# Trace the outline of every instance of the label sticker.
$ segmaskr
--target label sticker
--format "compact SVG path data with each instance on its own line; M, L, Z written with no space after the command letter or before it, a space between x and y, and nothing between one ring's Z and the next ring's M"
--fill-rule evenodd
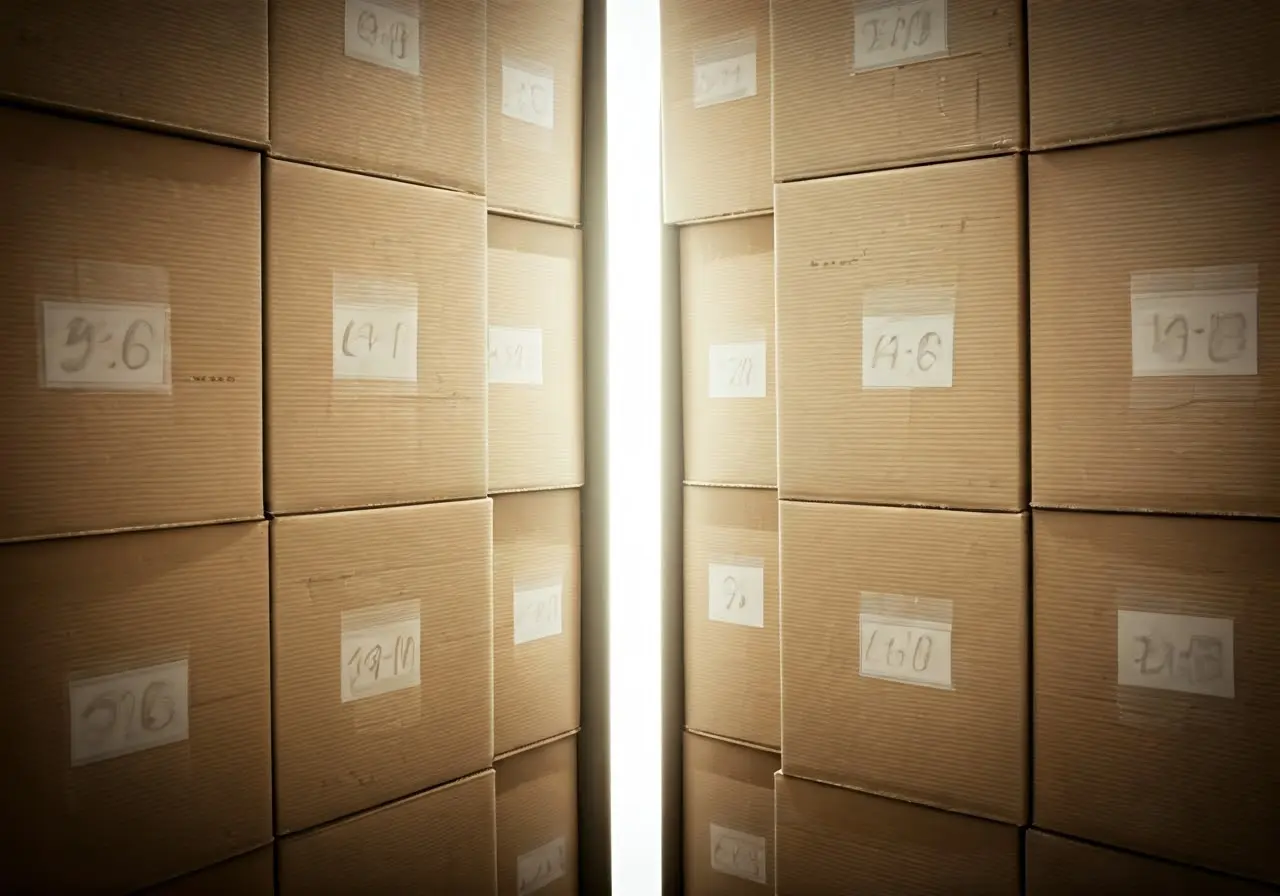
M764 596L765 584L763 563L757 562L747 564L710 564L708 590L710 620L757 628L764 628Z
M1119 685L1181 692L1234 699L1234 648L1232 619L1121 610L1117 612L1117 681Z
M766 398L766 343L762 341L753 342L711 345L709 351L709 398Z
M751 835L710 823L711 865L714 871L751 881L761 885L767 885L767 842L765 838Z
M517 896L525 896L531 894L564 877L566 872L566 846L564 837L560 837L518 857L517 862Z
M416 283L404 281L373 281L336 273L333 277L333 376L335 380L356 380L417 382L418 288Z
M71 766L80 766L156 747L187 740L189 733L189 714L188 661L184 659L151 667L69 682Z
M345 13L345 55L358 60L417 76L420 72L420 27L418 18L365 0L346 0Z
M341 619L341 699L344 703L420 686L420 640L421 636L420 601L414 600L344 612Z
M542 330L534 328L520 328L490 325L488 333L488 383L493 384L526 385L539 386L543 385Z
M552 585L516 590L514 594L514 641L516 645L559 635L563 633L562 608L563 587L560 583Z
M504 58L502 65L502 115L548 130L554 130L554 107L555 87L554 70L546 66Z
M862 320L862 389L879 389L951 388L953 384L954 338L955 320L954 313L931 313L864 316Z
M170 359L169 306L165 304L116 304L53 300L41 301L41 372L43 385L48 388L79 389L106 391L167 391L170 387Z
M893 3L859 2L855 9L854 71L859 72L917 62L948 55L947 14L947 0L915 0L915 2Z
M861 595L861 611L859 617L860 655L860 674L869 677L948 690L952 689L952 602L947 600L865 593Z
M702 46L694 51L693 100L695 109L757 96L757 55L756 38L754 34Z
M1182 376L1256 376L1258 372L1258 313L1256 288L1221 291L1150 293L1131 294L1132 375L1138 377Z

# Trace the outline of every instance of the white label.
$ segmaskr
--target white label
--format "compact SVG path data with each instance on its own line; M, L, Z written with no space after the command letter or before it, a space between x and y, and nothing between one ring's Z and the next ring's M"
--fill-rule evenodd
M514 591L514 643L518 645L541 639L560 635L563 631L562 614L562 585L558 583L554 585Z
M42 304L42 361L44 386L54 388L79 388L109 390L163 390L169 386L169 306L160 304L114 304L44 300Z
M553 69L503 60L502 69L502 113L511 118L549 130L554 130L554 104L555 88Z
M953 384L954 328L954 314L922 314L915 315L865 316L862 321L862 389L878 389L950 388Z
M855 12L854 72L901 65L946 55L948 51L947 20L947 0L916 0L912 2L875 6L861 2Z
M1253 376L1258 374L1257 290L1234 290L1217 292L1189 292L1158 294L1136 294L1131 297L1132 372L1134 377L1167 376Z
M709 578L708 591L710 620L757 628L764 628L764 570L762 565L733 565L712 563L709 567Z
M867 613L859 615L860 637L860 672L863 676L946 689L952 689L952 627L949 623Z
M1117 615L1117 680L1120 685L1159 689L1234 699L1233 619L1216 618L1120 610Z
M341 636L341 699L344 703L420 686L420 642L421 630L419 602L411 601L403 604L343 614ZM381 622L369 624L382 610Z
M379 306L335 303L333 310L333 375L335 379L417 382L417 350L418 316L416 304L411 306Z
M414 75L420 75L420 28L418 18L363 0L346 0L345 15L345 55L359 60Z
M767 842L765 838L740 832L710 823L711 864L712 870L767 886Z
M766 342L755 342L715 345L709 347L709 398L766 398Z
M756 44L753 36L709 46L695 53L693 99L695 109L757 96L757 67Z
M541 386L543 382L542 355L542 330L533 328L519 328L500 326L490 326L488 337L488 381L492 384L527 385Z
M527 896L564 877L566 872L566 847L564 838L560 837L529 852L519 856L517 862L517 896Z
M142 669L70 682L69 689L71 765L78 766L185 740L189 737L188 661L182 660Z

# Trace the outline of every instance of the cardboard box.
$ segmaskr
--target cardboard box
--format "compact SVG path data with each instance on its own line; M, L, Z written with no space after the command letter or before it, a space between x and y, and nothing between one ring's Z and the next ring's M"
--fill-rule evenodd
M777 895L782 896L823 896L861 892L882 893L990 894L994 896L1019 896L1021 881L1021 835L1015 827L784 776L780 771L775 777L777 857Z
M774 893L774 806L772 782L780 762L777 753L687 733L684 737L684 891L699 896L763 896Z
M1158 893L1170 896L1201 896L1208 894L1227 896L1274 896L1275 890L1266 886L1097 846L1035 830L1026 832L1026 896L1074 896L1086 892L1106 896L1126 896L1137 893Z
M1023 170L1020 158L1006 157L873 173L777 188L777 311L779 352L779 486L783 498L953 507L980 510L1018 510L1026 507L1026 310Z
M491 503L485 500L282 518L272 523L276 826L279 834L311 827L454 779L491 765L493 754L491 551Z
M261 269L260 159L255 153L9 109L0 109L0 190L7 210L0 224L0 439L5 474L0 482L0 540L253 518L262 516Z
M568 228L490 215L488 221L488 377L489 489L491 493L539 488L563 488L581 486L584 477L583 440L582 232Z
M1280 804L1263 796L1280 790L1280 690L1274 671L1280 663L1280 609L1271 597L1280 592L1280 566L1276 561L1280 523L1160 516L1037 512L1035 516L1034 723L1035 743L1034 824L1055 831L1224 872L1280 883L1280 859L1273 834L1280 829Z
M773 177L777 183L931 161L979 156L1015 150L1026 146L1024 15L1021 0L916 0L889 4L876 0L773 0Z
M670 225L771 210L773 204L771 174L771 50L768 0L661 0L663 89L662 103L664 220Z
M490 770L335 823L282 839L279 845L279 893L283 896L339 896L352 893L449 893L497 896L494 772Z
M777 749L780 744L780 707L778 569L779 550L777 493L769 490L684 487L684 641L685 721L689 729Z
M517 896L537 892L550 896L575 896L579 893L578 876L577 750L575 737L567 737L504 757L495 762L497 799L498 890L501 896Z
M476 194L484 194L486 158L486 2L468 0L270 0L271 147L281 157L393 177Z
M484 496L486 490L485 275L484 207L478 199L375 178L273 160L268 162L267 224L268 506L277 514Z
M582 111L583 0L488 0L488 204L492 208L575 225L580 219Z
M0 806L0 823L6 833L0 849L0 890L7 892L131 892L270 843L272 814L267 529L263 522L34 542L0 547L0 575L7 584L0 617L6 648L0 663L0 683L7 695L9 737L0 738L0 763L13 771Z
M268 846L226 861L205 869L188 874L146 891L144 896L226 896L230 894L242 894L246 896L274 896L274 846Z
M1032 500L1038 506L1280 516L1280 434L1280 256L1280 172L1272 162L1280 152L1280 124L1035 155L1030 162L1032 453Z
M1029 543L1027 515L785 502L781 502L781 612L783 772L1015 824L1026 823L1028 792L1028 581Z
M690 483L775 487L777 482L776 353L774 299L773 216L766 216L687 227L680 229L684 415L684 478Z
M5 4L0 14L0 96L192 133L262 145L267 142L268 89L267 0L222 0L213 4L138 3L127 0L19 0Z
M501 495L493 499L493 596L494 730L495 753L502 754L569 732L580 726L580 592L581 548L579 492L572 490Z
M1280 72L1272 61L1280 37L1280 8L1267 0L1248 0L1233 5L1228 13L1214 0L1185 0L1174 10L1161 10L1134 3L1084 4L1061 0L1027 0L1027 14L1032 145L1041 148L1184 129L1280 114Z

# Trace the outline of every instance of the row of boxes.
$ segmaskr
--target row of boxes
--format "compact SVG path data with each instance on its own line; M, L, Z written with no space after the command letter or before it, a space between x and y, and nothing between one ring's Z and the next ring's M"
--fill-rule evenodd
M1211 0L1184 2L1175 14L1159 15L1137 3L1082 7L1065 0L702 0L663 0L665 213L667 223L686 223L773 209L772 184L1031 148L1039 150L1260 119L1280 113L1280 78L1268 56L1280 35L1280 9L1256 0L1223 15Z
M492 208L567 223L579 221L581 108L582 0L227 0L198 10L167 4L145 9L67 0L48 0L6 11L0 31L0 96L140 123L189 134L269 148L281 157L393 177L488 197Z

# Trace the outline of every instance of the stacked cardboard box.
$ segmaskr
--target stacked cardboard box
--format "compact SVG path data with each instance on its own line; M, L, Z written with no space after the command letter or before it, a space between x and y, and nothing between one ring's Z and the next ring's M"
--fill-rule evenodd
M576 892L577 506L575 490L491 498L490 491L578 487L582 477L577 209L581 0L476 3L421 0L233 0L208 10L101 8L60 0L5 13L0 66L0 174L6 200L2 313L8 325L0 379L5 476L0 490L0 567L14 587L0 606L8 648L0 673L18 712L3 757L23 777L0 815L12 834L0 859L0 890L309 893L436 888L453 892ZM571 225L556 227L488 216L488 207Z

